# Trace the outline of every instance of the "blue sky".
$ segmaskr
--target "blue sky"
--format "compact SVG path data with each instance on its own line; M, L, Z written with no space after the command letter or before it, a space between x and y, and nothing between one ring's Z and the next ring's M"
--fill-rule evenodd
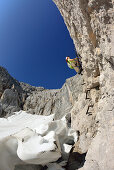
M75 75L75 71L68 68L64 58L68 55L72 58L74 58L75 54L73 42L66 27L58 9L52 1L53 0L0 0L0 65L5 67L12 76L18 80L24 82L28 83L35 86L43 86L44 88L51 89L61 88L67 78L71 77Z

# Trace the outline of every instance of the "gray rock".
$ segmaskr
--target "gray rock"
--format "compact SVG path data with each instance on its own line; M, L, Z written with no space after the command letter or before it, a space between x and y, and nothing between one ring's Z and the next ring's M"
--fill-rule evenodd
M44 90L44 88L42 87L34 87L25 83L19 82L15 79L8 73L6 69L0 66L0 117L8 116L13 112L18 111L22 109L26 99L32 92L36 92Z
M23 90L27 95L28 97L32 92L37 91L43 91L45 89L42 87L38 87L32 86L26 83L20 82L20 85Z
M0 118L3 114L3 110L2 105L0 100Z
M78 94L83 91L82 90L83 78L79 75L75 76L66 80L66 82L61 89L54 90L49 90L45 89L42 87L35 87L25 83L21 82L19 82L11 77L7 71L4 68L0 67L1 71L0 73L1 94L1 106L0 113L1 117L4 116L11 114L13 112L18 111L22 109L29 112L33 114L46 115L55 114L55 119L59 119L68 114L70 115L70 112L74 104L74 103L78 98Z
M43 167L39 165L16 165L14 170L43 170Z
M55 114L55 119L59 119L66 115L70 113L70 111L72 108L74 104L74 101L77 100L77 97L80 92L82 92L82 87L83 81L81 77L81 76L77 75L79 76L75 76L66 80L66 82L61 89L53 90L46 90L42 89L42 91L40 90L36 90L32 92L31 93L26 99L25 102L24 107L23 107L25 111L27 111L33 114L47 115L54 114Z
M22 91L22 89L19 82L15 79L8 73L6 69L0 66L0 97L1 97L5 89L12 89L10 88L16 89L18 93L21 93Z
M21 87L19 82L12 77L10 75L5 68L4 68L0 66L0 99L1 97L0 104L0 117L3 117L7 115L8 113L8 116L11 112L20 111L18 110L22 109L23 102L22 101L22 97L23 91L22 87Z
M19 97L17 91L15 91L11 89L6 89L2 95L1 98L1 102L2 110L4 110L4 111L7 115L7 116L12 113L20 110L21 109L19 105Z

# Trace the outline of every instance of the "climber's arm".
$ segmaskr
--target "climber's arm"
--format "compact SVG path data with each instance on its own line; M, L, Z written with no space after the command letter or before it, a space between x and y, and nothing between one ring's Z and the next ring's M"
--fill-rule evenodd
M75 59L69 59L69 61L75 61Z

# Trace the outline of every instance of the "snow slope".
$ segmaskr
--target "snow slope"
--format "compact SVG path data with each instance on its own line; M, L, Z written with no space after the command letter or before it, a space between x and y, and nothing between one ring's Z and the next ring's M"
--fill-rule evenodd
M67 128L67 125L65 119L53 121L54 115L47 116L35 115L29 114L24 111L20 111L18 112L17 112L13 115L7 118L0 118L0 158L0 170L13 170L15 166L15 165L20 164L26 163L27 164L33 164L48 165L48 163L57 161L61 156L62 156L64 160L67 159L67 155L68 155L72 146L71 143L76 140L77 136L75 132L70 129Z

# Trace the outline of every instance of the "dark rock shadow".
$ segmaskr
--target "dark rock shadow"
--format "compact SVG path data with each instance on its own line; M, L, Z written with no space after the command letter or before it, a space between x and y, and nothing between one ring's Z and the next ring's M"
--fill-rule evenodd
M65 168L67 169L65 170L75 170L80 168L83 167L83 166L85 162L85 158L87 153L83 153L81 154L77 152L72 152L70 155L68 162Z

